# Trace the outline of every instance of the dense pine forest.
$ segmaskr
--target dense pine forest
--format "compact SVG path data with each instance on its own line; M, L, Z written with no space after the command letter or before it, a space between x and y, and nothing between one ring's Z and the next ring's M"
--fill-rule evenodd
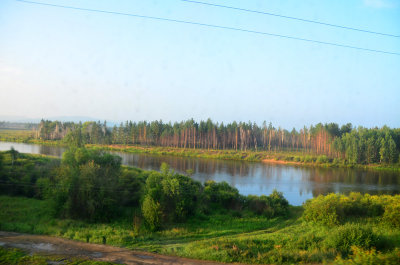
M352 164L371 164L376 163L393 164L399 162L400 144L400 129L393 129L386 126L379 128L367 128L361 127L353 128L351 123L341 126L335 123L319 124L298 130L294 129L290 131L281 128L277 128L265 122L261 126L250 122L215 123L210 120L197 122L191 119L186 121L171 123L165 123L161 121L145 122L147 121L136 122L128 121L112 128L108 127L106 122L91 122L79 123L52 121L41 121L35 133L37 139L46 140L62 140L72 143L95 144L136 145L169 147L193 149L232 150L249 151L247 150L279 152L284 151L295 151L341 159Z

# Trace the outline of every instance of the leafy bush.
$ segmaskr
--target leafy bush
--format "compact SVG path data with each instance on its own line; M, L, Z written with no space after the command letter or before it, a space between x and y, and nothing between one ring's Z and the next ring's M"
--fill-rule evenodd
M250 195L245 198L245 206L251 211L259 215L263 215L269 217L273 217L286 215L289 210L289 205L288 201L284 198L282 193L275 190L268 196L263 195L259 196Z
M305 155L304 162L310 163L308 162L314 162L314 160L312 156L307 155L306 157Z
M207 204L211 203L216 204L225 208L235 208L239 201L239 193L237 189L231 186L226 182L217 183L214 181L207 181L204 185L204 190L203 192L204 198Z
M200 196L201 184L186 176L172 173L166 165L162 165L161 172L163 173L153 172L147 177L144 194L145 198L142 205L142 212L146 221L152 229L159 229L161 222L178 221L184 221L189 216L193 215L196 211Z
M161 225L162 215L161 208L159 203L154 201L152 197L148 194L144 199L142 207L142 213L145 220L150 230L154 231L158 229Z
M329 162L329 160L326 155L321 155L323 156L318 156L317 161L317 163L322 163L320 164L327 163Z
M391 202L390 201L387 196L372 196L368 194L362 195L359 193L355 193L351 192L348 196L336 194L320 195L316 198L307 201L304 205L304 211L303 216L305 220L330 226L340 224L346 217L355 216L381 216L384 211L384 206Z
M371 228L362 226L358 224L347 224L342 226L341 226L328 236L324 243L325 247L335 249L344 256L347 256L351 251L351 247L354 246L360 247L364 249L370 249L379 245L381 240L373 233Z
M340 195L334 194L329 194L325 196L320 195L316 198L307 201L304 205L304 210L303 217L306 221L310 221L315 223L319 223L330 226L339 224L344 215L343 205L340 204Z
M396 199L392 200L392 202L386 205L383 216L383 221L388 224L394 227L400 228L400 196L396 196L397 200Z
M118 187L118 180L120 173L121 158L116 156L97 151L93 151L82 148L74 148L67 151L63 154L62 165L58 170L53 188L52 200L54 203L54 210L56 214L71 218L80 219L84 219L92 221L109 220L117 215L119 203L119 197L116 191Z

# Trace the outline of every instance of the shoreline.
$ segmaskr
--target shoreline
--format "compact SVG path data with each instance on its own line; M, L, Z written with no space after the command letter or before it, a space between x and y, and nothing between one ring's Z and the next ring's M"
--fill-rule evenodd
M344 168L351 168L373 170L379 170L400 171L400 166L396 165L390 166L375 164L364 165L360 164L348 164L327 162L321 163L317 162L317 160L320 155L300 153L301 152L289 152L283 151L279 152L257 151L216 150L210 149L194 149L170 147L150 146L124 145L119 144L113 145L86 144L85 147L91 149L95 149L109 151L114 151L128 153L139 153L164 156L167 155L171 156L213 159L238 161L253 162L257 162L269 164L276 164L303 167ZM44 145L48 146L67 147L67 145L60 141L45 141L32 139L28 140L24 140L0 139L0 142L9 142ZM303 158L307 157L312 158L312 162L290 161L283 159L288 157L292 158L297 157Z

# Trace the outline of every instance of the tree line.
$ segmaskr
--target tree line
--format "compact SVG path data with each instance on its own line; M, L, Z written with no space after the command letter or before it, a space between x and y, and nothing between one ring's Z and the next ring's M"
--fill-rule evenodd
M179 148L248 151L266 151L273 152L290 151L321 155L325 155L331 158L341 159L349 163L367 164L374 163L382 163L391 164L399 162L400 144L400 129L385 126L381 128L368 128L360 127L354 128L350 123L340 126L335 123L318 124L298 130L294 128L290 131L264 122L261 126L255 123L249 122L216 123L211 120L197 122L192 119L186 121L171 123L165 123L161 121L154 121L150 122L144 121L137 122L127 121L118 126L108 127L106 122L90 122L80 123L52 121L41 121L36 132L36 138L44 140L64 140L70 143L94 144L137 145L171 147Z

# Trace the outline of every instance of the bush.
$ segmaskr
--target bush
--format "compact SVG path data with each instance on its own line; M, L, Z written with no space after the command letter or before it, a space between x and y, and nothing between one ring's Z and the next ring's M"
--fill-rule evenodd
M162 213L160 208L161 208L159 203L154 201L152 197L149 195L147 195L144 200L143 202L142 209L142 213L147 225L148 225L149 229L153 231L157 230L161 225Z
M250 196L245 197L245 206L251 211L259 215L263 215L269 217L273 217L286 215L289 210L289 204L287 200L283 196L281 192L275 190L268 196L263 195L261 196L248 195Z
M362 195L359 193L352 193L347 196L335 194L329 194L325 196L320 195L316 198L307 201L304 205L304 211L303 216L305 220L330 226L342 223L346 217L355 216L381 216L383 213L383 207L389 203L390 199L387 199L391 196L372 196L368 194Z
M326 155L321 155L323 156L318 156L317 161L317 163L322 163L320 164L326 163L330 162L329 161Z
M142 205L142 212L145 219L153 231L160 227L161 222L180 221L184 221L188 217L195 214L198 205L200 194L201 184L187 176L176 174L169 170L169 166L163 165L161 169L162 173L152 172L147 178L145 186L144 197L145 198Z
M398 199L399 200L394 200L390 203L386 205L383 216L383 221L388 224L394 227L400 228L400 200Z
M346 256L351 253L351 247L354 246L360 247L364 249L370 249L379 245L381 240L373 233L371 228L362 226L358 224L347 224L342 226L341 226L328 236L328 237L324 242L325 247L330 248L336 249L342 256Z
M343 207L340 203L340 195L334 194L329 194L325 196L320 195L316 198L307 201L304 205L304 210L303 217L306 221L310 221L315 223L319 223L330 226L339 224L344 215Z
M237 189L231 186L226 182L217 183L214 181L207 181L204 185L204 191L203 193L206 204L215 204L225 208L234 208L238 205L239 199L239 193Z
M311 163L309 162L314 162L314 160L312 156L307 155L306 157L305 155L304 162Z

